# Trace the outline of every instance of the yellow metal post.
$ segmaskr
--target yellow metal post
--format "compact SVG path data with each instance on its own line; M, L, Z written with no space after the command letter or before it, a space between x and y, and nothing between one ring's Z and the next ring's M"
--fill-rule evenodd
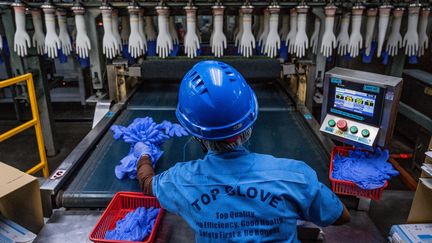
M3 81L0 81L0 88L2 88L13 85L20 82L26 81L29 97L30 105L32 113L32 120L31 120L0 135L0 142L1 142L15 135L20 133L29 128L33 126L35 127L35 131L38 149L40 158L40 162L35 166L28 170L26 173L33 174L37 172L42 169L43 175L46 179L49 175L49 172L45 149L41 126L40 121L37 103L34 84L32 74L27 74L23 75Z

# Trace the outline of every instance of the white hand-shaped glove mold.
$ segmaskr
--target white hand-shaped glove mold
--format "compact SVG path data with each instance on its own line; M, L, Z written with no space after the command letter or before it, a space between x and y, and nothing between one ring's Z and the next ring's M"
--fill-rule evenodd
M178 45L179 44L179 40L177 32L175 25L174 18L175 17L171 16L169 18L169 31L174 45Z
M310 41L311 42L310 47L312 47L312 53L315 54L317 53L318 49L318 41L320 29L320 19L317 17L316 16L314 23L314 30L312 35Z
M234 43L236 47L238 47L243 34L243 14L240 8L239 10L238 25L238 29L237 27L236 32L234 38Z
M142 48L140 45L140 51L139 49L140 55L144 55L147 51L147 42L145 32L144 14L144 9L141 8L139 11L138 28L139 36L141 39L141 43L143 43Z
M199 39L196 32L196 14L197 8L194 6L187 6L184 8L186 11L187 31L185 37L184 43L185 51L186 55L190 58L193 58L197 56L197 51L200 47Z
M224 11L225 7L221 5L216 5L212 7L213 17L213 30L211 39L210 43L212 49L211 50L213 54L217 57L222 57L223 55L224 50L227 46L227 40L225 35L223 32L223 21Z
M165 6L158 6L157 5L156 10L158 14L158 24L159 32L157 37L157 41L156 52L161 58L166 58L172 50L173 48L173 44L172 39L169 33L169 26L168 22L169 8Z
M264 16L262 15L258 15L260 16L257 16L258 27L257 28L255 33L254 31L254 36L258 36L257 37L261 36L261 35L264 30Z
M359 51L363 46L363 40L362 36L360 32L362 21L362 16L364 8L363 6L354 6L352 9L352 27L348 48L348 53L349 51L351 57L357 57L359 53Z
M387 43L386 50L390 56L394 56L397 55L398 51L402 46L402 37L400 33L401 22L403 15L404 9L400 8L397 8L393 10L392 26L391 31L391 32L388 38Z
M429 39L426 31L427 31L428 20L430 12L430 8L425 7L421 10L420 14L419 29L418 28L419 38L419 52L418 56L420 56L424 55L426 49L428 48L429 44Z
M46 28L47 34L46 32L45 40L44 53L48 55L48 57L52 58L56 58L58 54L58 49L62 48L61 47L61 42L56 32L55 15L56 10L54 6L49 4L48 4L40 6L44 10Z
M306 32L307 13L309 8L308 6L304 5L301 5L297 6L297 15L298 13L297 22L297 32L295 40L294 52L298 58L302 58L304 56L309 45L308 38Z
M32 38L32 42L33 46L37 49L37 53L42 56L44 53L45 35L43 31L43 26L41 12L39 9L32 9L31 11L34 29L34 33Z
M373 36L375 30L375 26L377 13L377 9L375 8L369 8L367 11L367 23L366 27L365 46L365 53L368 57L370 54Z
M297 11L295 8L291 8L293 9L290 9L290 29L288 35L287 35L285 40L286 44L288 47L288 53L293 54L295 51L295 41L297 33Z
M392 6L390 5L381 5L379 9L379 15L378 38L377 53L377 57L380 57L381 55L383 45L387 31L388 24L390 15L390 10L391 12Z
M332 56L333 49L336 48L337 42L336 43L336 38L333 31L334 25L335 14L337 9L334 5L330 5L325 7L325 12L326 16L325 21L325 29L322 40L321 49L322 50L320 50L324 57L328 57Z
M114 58L117 53L118 53L119 45L113 33L112 20L112 8L109 6L101 6L100 9L102 12L102 16L104 32L103 41L103 54L105 54L107 58L111 59Z
M134 5L130 5L129 7L128 5L128 11L130 18L130 34L128 42L128 51L131 55L131 57L136 58L142 54L144 49L145 44L143 42L144 39L142 35L142 30L140 31L139 19L140 17L139 15L140 9L138 6Z
M121 39L121 43L124 45L128 44L128 42L130 34L130 26L128 17L125 16L121 18L121 30L120 35Z
M338 36L337 38L338 50L338 54L342 56L346 55L348 53L349 37L348 30L350 22L350 13L345 13L342 18L341 23L340 31Z
M57 14L58 21L59 27L59 38L61 43L61 47L63 54L67 56L71 54L72 48L71 39L68 32L67 27L67 23L66 12L63 10L59 9L56 14Z
M265 44L269 31L270 13L268 9L264 9L263 27L263 31L261 33L258 37L258 45L262 47L262 49L264 49Z
M269 24L269 30L268 35L265 42L264 49L264 53L268 55L267 56L272 58L277 56L278 52L280 48L280 38L278 32L278 22L279 18L280 6L278 5L270 5L268 9L270 13Z
M408 28L403 40L403 44L405 47L405 54L409 56L412 56L417 55L418 49L419 37L417 32L417 28L420 8L419 5L414 4L409 6L408 13Z
M119 20L118 11L117 9L113 9L112 14L112 31L114 38L115 36L116 41L118 44L118 53L121 53L122 47L122 42L119 31Z
M87 58L89 55L89 51L91 48L91 44L86 31L86 27L84 17L85 10L82 6L78 5L75 5L72 9L75 15L75 23L77 31L76 40L76 52L80 58Z
M157 37L156 32L154 26L153 17L151 16L146 16L145 19L145 35L147 39L147 41L155 41ZM158 23L159 21L159 16L158 18Z
M255 48L255 39L252 32L252 15L253 7L250 5L243 5L240 10L243 14L243 33L240 42L239 51L243 56L248 58L248 57L252 56L253 49Z
M12 5L14 9L15 15L16 31L14 37L14 50L17 54L19 56L23 57L27 55L27 48L31 47L30 37L27 33L25 23L26 25L25 18L25 5L21 3L13 3Z
M283 15L282 18L281 29L280 27L279 34L281 39L284 40L286 37L289 31L289 15Z

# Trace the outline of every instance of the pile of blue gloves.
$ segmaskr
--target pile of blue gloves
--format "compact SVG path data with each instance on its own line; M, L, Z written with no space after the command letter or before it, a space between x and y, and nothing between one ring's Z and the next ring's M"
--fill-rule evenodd
M147 209L143 207L139 207L134 211L129 212L124 218L116 222L116 227L112 230L108 230L105 235L105 240L113 240L136 241L142 241L150 235L155 223L158 214L160 209L151 207L152 208Z
M333 163L333 171L332 175L334 179L349 181L354 183L363 189L370 190L379 188L384 186L387 180L394 176L399 175L398 171L394 170L391 164L387 162L389 155L389 151L387 150L382 151L379 147L372 154L358 149L349 152L349 156L345 157L338 154L335 157Z
M136 179L137 173L136 169L138 160L145 154L149 155L152 162L153 168L163 153L160 146L170 138L175 136L180 137L188 135L187 131L180 125L165 121L159 124L155 123L151 117L147 117L143 118L136 118L130 125L126 127L118 125L114 125L110 128L114 133L113 137L116 140L123 138L124 142L131 144L129 154L120 161L120 164L115 167L115 174L118 179L122 179L126 176L131 179Z

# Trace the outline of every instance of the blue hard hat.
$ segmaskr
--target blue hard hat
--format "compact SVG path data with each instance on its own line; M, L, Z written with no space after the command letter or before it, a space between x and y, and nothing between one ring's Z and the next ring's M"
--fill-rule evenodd
M254 92L239 72L229 65L219 61L201 61L194 66L184 77L181 84L179 92L179 99L176 114L177 118L189 133L196 137L209 140L223 140L238 135L250 127L256 121L258 113L258 104L256 96Z

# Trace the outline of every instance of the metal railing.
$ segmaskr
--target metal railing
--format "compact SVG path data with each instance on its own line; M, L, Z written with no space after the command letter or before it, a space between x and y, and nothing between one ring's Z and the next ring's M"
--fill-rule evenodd
M2 142L28 129L28 128L35 127L35 132L40 159L40 162L36 165L30 169L25 172L29 174L33 174L41 170L42 170L44 176L46 179L49 175L48 165L46 155L39 115L36 97L34 84L32 74L27 74L16 77L6 80L0 82L0 89L25 81L27 85L30 104L32 115L32 119L12 129L0 134L0 142Z

